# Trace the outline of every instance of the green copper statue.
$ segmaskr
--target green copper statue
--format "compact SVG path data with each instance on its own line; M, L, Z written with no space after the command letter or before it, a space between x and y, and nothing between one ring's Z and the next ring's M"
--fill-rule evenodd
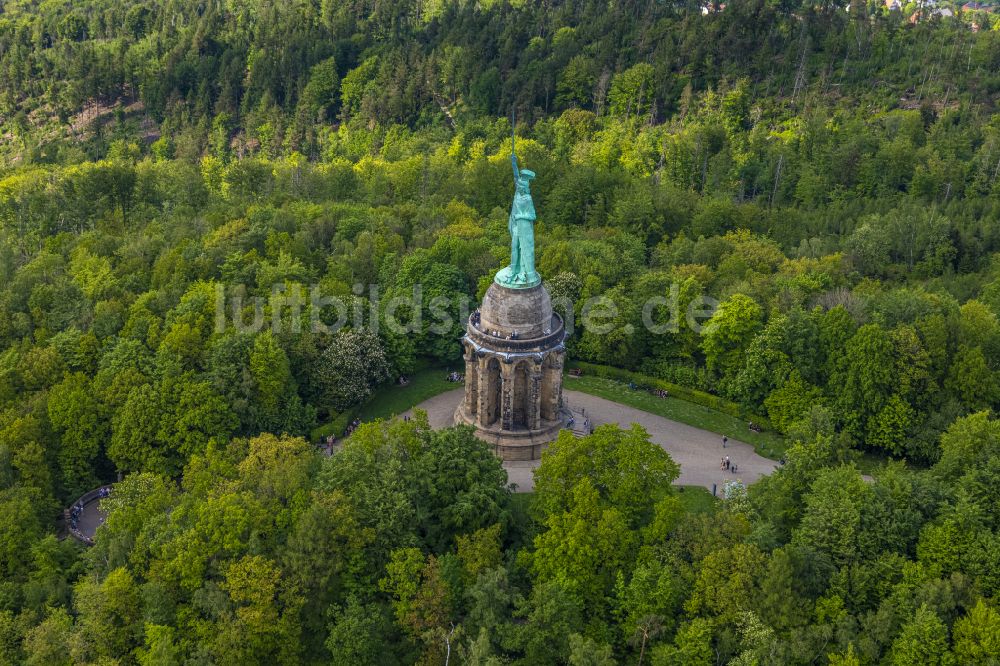
M541 279L535 268L534 235L534 223L536 216L530 189L530 181L536 176L531 170L519 170L513 143L513 132L511 160L515 183L515 191L508 226L511 237L511 264L497 273L495 280L498 284L510 288L528 288L540 284Z

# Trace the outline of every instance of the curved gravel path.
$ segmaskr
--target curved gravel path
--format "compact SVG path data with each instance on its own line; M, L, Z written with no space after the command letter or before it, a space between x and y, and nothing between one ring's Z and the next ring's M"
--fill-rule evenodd
M595 426L607 423L616 423L626 428L636 422L649 432L651 440L661 445L682 468L677 484L703 486L710 490L716 485L720 493L724 482L738 479L749 485L775 469L776 462L758 455L751 445L730 438L727 448L722 447L721 436L625 405L577 391L565 390L564 399L573 410L583 409ZM416 407L427 412L430 424L434 429L453 425L453 415L464 394L463 388L437 395ZM519 492L530 492L533 488L533 471L540 461L504 462L511 482L516 484ZM720 459L727 455L738 467L738 474L720 470Z

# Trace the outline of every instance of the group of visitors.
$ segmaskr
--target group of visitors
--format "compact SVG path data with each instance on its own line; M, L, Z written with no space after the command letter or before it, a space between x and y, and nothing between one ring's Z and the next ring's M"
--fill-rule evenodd
M334 449L338 441L336 434L330 434L320 440L319 446L324 450L327 455L332 455ZM344 438L349 437L360 424L360 418L356 418L349 422L342 433Z
M650 393L655 396L661 398L665 398L669 397L669 392L664 389L650 389Z
M726 456L721 459L720 468L724 471L729 471L734 474L738 472L738 465L730 460L730 456Z
M753 423L755 422L749 421L748 426L750 431L758 433L762 432L762 428L760 425Z
M79 518L82 514L84 506L79 502L71 508L70 517L70 527L75 530L78 529Z
M481 318L481 314L479 309L478 309L472 313L472 321L473 325L478 329L480 328ZM500 331L489 329L482 332L493 337L501 337Z
M360 424L360 419L356 418L349 423L345 429L344 433L344 437L349 437Z
M74 530L78 530L79 520L83 513L85 506L84 502L80 500L73 505L70 510L69 521L70 527ZM102 487L97 492L97 499L103 499L109 497L111 494L111 487Z
M464 382L464 374L457 372L449 372L447 376L447 381L452 382Z
M519 338L517 331L513 331L507 334L503 334L503 333L497 330L489 330L483 331L489 335L496 338L501 338L505 340L515 340Z
M720 468L724 471L729 471L735 474L738 470L738 465L730 460L730 456L726 456L721 459ZM722 444L723 448L727 448L728 444L728 436L723 435L722 440Z
M497 330L489 329L482 332L496 338L502 338L506 340L515 340L519 338L517 331L513 331L506 335ZM473 312L471 319L473 326L480 330L481 316L480 310L478 309ZM550 332L547 329L546 333Z

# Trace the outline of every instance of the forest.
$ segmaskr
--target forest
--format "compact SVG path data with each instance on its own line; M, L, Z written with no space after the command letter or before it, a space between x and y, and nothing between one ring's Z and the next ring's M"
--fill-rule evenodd
M463 0L0 0L0 664L79 665L339 664L1000 665L1000 270L1000 9L962 10L957 3L906 3L901 11L873 1ZM773 474L710 501L676 482L680 467L641 428L603 427L584 439L562 434L537 469L533 494L513 493L500 462L467 428L432 430L424 417L362 424L333 456L320 455L312 434L420 368L459 368L462 303L478 300L507 258L511 131L523 166L534 170L538 269L568 319L582 320L585 302L601 299L611 313L601 333L577 326L567 343L569 358L712 395L754 415L788 444ZM110 483L107 520L92 548L64 538L63 510L88 490ZM703 332L683 320L666 334L649 330L670 315L645 303L672 293L683 307L702 295L719 302ZM410 331L384 326L387 301L418 289L445 304L448 326L430 326L440 312L405 310ZM314 291L367 314L332 332L292 324L290 301L301 294L305 321L338 317Z

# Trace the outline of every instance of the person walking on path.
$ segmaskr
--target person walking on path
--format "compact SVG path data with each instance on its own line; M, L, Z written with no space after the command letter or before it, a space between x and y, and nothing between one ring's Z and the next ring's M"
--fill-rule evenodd
M727 448L728 438L725 434L722 439L723 448Z

